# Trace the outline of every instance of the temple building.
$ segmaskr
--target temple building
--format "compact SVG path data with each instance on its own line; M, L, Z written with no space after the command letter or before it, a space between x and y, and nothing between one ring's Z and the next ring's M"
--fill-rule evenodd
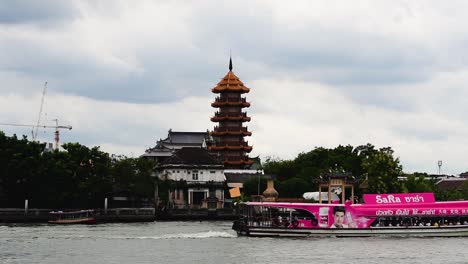
M215 108L220 108L211 119L212 122L219 123L210 134L213 138L213 142L208 147L211 152L223 163L226 169L248 169L254 162L246 155L252 150L252 146L249 146L247 141L243 138L252 134L243 123L248 122L252 119L242 109L251 106L242 95L250 91L232 71L232 61L230 58L229 71L226 75L212 90L212 93L219 94L211 105Z
M170 180L174 181L175 185L173 189L169 190L169 203L176 208L210 208L215 209L224 207L225 177L223 171L223 166L218 160L214 159L206 149L197 147L184 147L174 152L172 156L161 163L157 168L156 176L162 180Z
M172 129L169 129L167 137L156 142L156 146L152 148L147 149L141 157L153 160L159 164L163 162L167 159L171 157L177 150L188 147L207 148L207 143L208 145L211 140L208 129L206 132L180 132L172 131Z

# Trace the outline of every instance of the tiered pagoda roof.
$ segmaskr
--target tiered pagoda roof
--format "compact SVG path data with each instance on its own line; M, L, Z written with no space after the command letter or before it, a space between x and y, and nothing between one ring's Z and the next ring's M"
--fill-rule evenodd
M248 87L244 86L243 82L230 70L226 75L212 90L213 93L219 93L227 91L238 92L243 93L247 93L251 90Z
M246 127L234 128L225 127L221 128L217 126L216 126L211 134L213 136L233 135L242 136L251 136L252 133L248 131L248 128Z
M211 121L219 123L210 134L214 139L213 144L209 146L209 150L217 154L217 155L224 164L226 168L230 168L241 169L249 167L254 162L246 155L253 149L243 138L252 134L247 127L242 125L245 122L249 122L251 119L242 109L250 106L245 97L241 97L241 94L247 93L251 90L244 85L236 75L232 71L232 61L230 61L229 71L225 76L211 91L219 95L211 105L215 108L220 108L211 119Z
M214 102L210 105L213 107L231 106L235 106L250 107L250 103L248 102L246 102L246 98L241 98L241 100L227 98L225 99L220 99L220 97L216 97Z
M235 121L248 122L252 119L246 115L248 114L244 112L238 113L225 113L215 112L215 116L211 118L211 121L215 122L226 121Z

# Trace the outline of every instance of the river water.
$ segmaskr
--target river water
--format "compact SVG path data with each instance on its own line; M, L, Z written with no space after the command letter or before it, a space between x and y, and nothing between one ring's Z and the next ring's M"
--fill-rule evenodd
M305 238L301 239L277 238L257 238L239 237L232 231L230 222L153 222L149 223L105 224L90 226L75 225L71 226L35 225L0 225L0 263L84 263L88 264L95 263L201 263L205 264L232 263L377 263L468 263L468 238Z

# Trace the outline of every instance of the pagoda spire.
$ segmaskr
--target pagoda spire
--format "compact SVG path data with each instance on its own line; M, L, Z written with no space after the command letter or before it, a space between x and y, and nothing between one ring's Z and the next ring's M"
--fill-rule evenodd
M233 67L232 66L232 59L230 55L229 67L229 71L232 72Z

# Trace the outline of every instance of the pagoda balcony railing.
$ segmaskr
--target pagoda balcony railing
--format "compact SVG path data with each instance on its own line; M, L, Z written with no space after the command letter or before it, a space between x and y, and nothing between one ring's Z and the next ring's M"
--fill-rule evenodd
M228 102L236 102L247 103L246 98L224 98L216 97L215 100L215 102L219 102L223 103Z
M248 142L229 141L224 141L222 142L217 142L215 146L240 146L249 147Z
M240 113L224 113L216 112L214 117L211 118L211 121L216 122L229 121L233 121L248 122L252 119L244 112Z
M237 136L250 136L253 134L250 132L245 132L237 130L238 131L214 131L210 134L213 136L222 136L226 135Z
M236 113L221 113L217 111L216 113L215 111L215 117L248 117L246 112Z
M239 107L243 108L246 107L250 107L250 103L245 101L245 98L241 99L243 100L231 98L226 98L228 99L223 99L217 100L213 103L211 103L211 106L214 107L221 107L226 106Z
M213 132L249 132L248 129L248 127L221 127L215 126Z
M212 151L241 151L246 152L248 153L252 151L253 147L251 146L233 145L217 145L215 146L209 146L209 149Z
M220 141L222 142L217 142L217 144L221 145L219 146L227 145L231 145L248 146L249 144L249 142L247 141L243 142L235 141Z
M244 161L248 161L249 159L249 157L247 156L241 156L239 157L225 157L224 160L227 161L237 161L241 160Z

